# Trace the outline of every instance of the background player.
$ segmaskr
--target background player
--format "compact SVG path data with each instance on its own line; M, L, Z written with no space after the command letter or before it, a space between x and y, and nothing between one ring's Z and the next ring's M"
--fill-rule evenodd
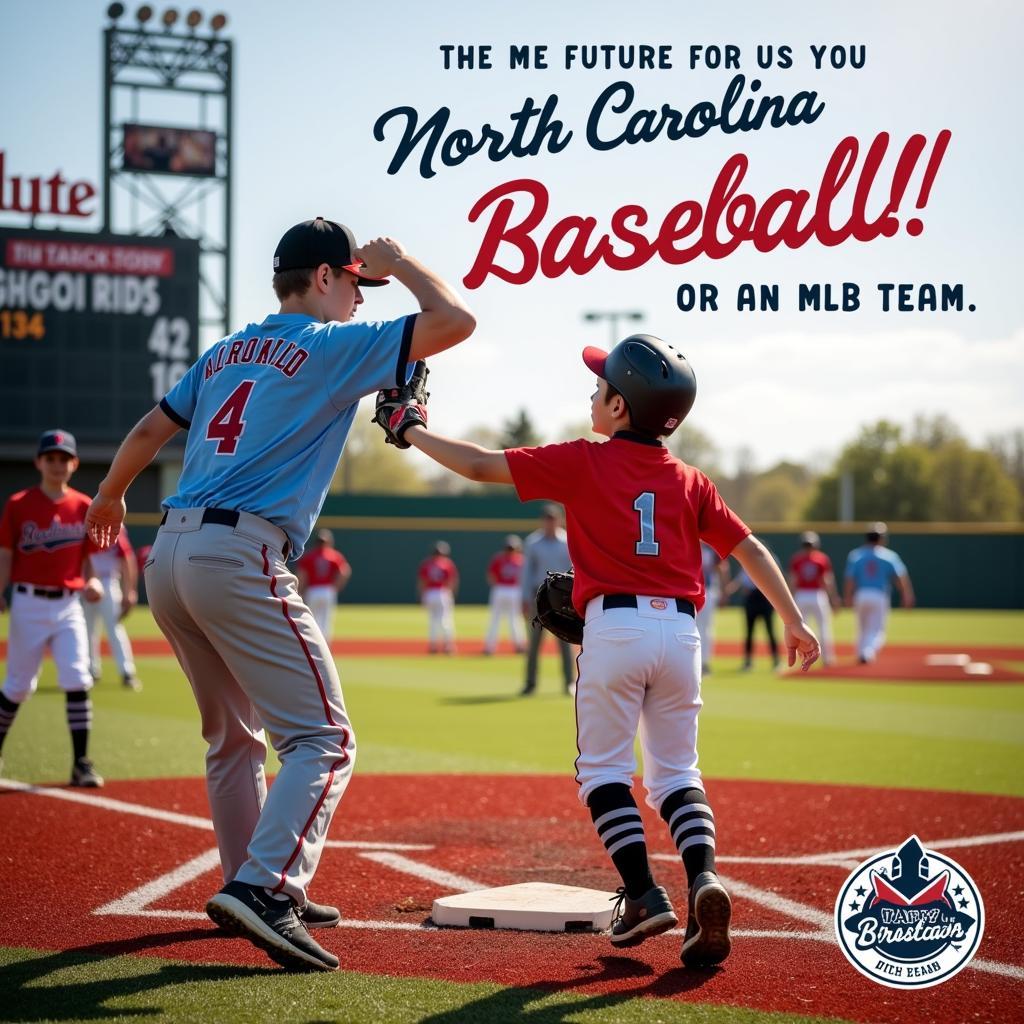
M723 558L732 554L779 609L784 620L790 665L799 650L804 670L819 656L818 643L804 623L772 556L722 500L706 476L672 456L660 440L676 428L692 407L697 383L684 357L660 339L640 334L623 340L610 354L591 347L584 351L584 362L600 378L590 406L593 430L611 439L601 444L588 441L497 451L431 434L411 410L399 424L405 440L451 470L476 481L514 483L520 500L554 499L566 506L569 546L575 571L573 603L585 621L576 697L579 793L623 882L621 912L613 924L611 940L617 946L631 946L678 923L666 892L652 879L642 821L631 792L635 740L639 726L648 801L665 819L683 860L689 886L689 916L681 956L686 965L716 964L728 955L731 902L715 871L714 816L697 767L697 716L700 706L700 644L693 615L704 599L699 542L703 536Z
M138 602L136 554L131 545L126 529L122 526L115 543L106 549L93 552L91 556L92 569L104 591L99 601L85 604L85 619L89 639L90 671L93 681L100 681L102 666L100 653L101 639L100 621L103 622L113 655L124 686L135 691L141 690L141 684L137 678L131 645L122 620Z
M548 571L557 572L569 572L572 566L565 530L562 526L561 511L556 505L547 505L541 514L540 527L528 536L525 543L521 593L523 614L529 631L525 678L521 696L529 696L536 692L540 653L545 635L544 628L534 621L536 611L535 596ZM573 646L559 638L555 638L559 649L563 678L563 692L571 696L576 683L575 650Z
M705 599L703 607L697 612L696 623L701 642L702 674L709 674L711 670L711 661L713 657L715 631L714 626L717 609L724 596L725 589L729 583L728 561L721 558L710 545L701 541L702 574L705 588Z
M89 511L89 525L98 544L110 543L125 518L124 491L167 441L181 428L189 430L178 492L165 501L165 520L157 535L145 574L151 609L191 681L208 743L207 787L226 885L206 905L212 920L248 938L288 968L335 970L339 960L312 939L306 927L337 925L339 912L306 899L335 809L351 777L355 748L335 662L285 563L290 552L300 555L322 505L362 396L407 381L411 362L448 348L472 334L475 319L453 290L390 238L378 238L360 248L345 226L318 217L287 230L273 255L274 285L281 311L248 325L211 347L125 439ZM391 275L418 301L421 313L386 322L348 323L363 300L361 288L382 284ZM282 770L266 793L264 726L280 758Z
M821 643L824 665L831 665L835 658L832 623L832 609L841 606L830 558L820 548L820 537L815 531L806 531L801 536L801 547L791 558L789 566L789 583L798 606L806 621L813 624Z
M857 638L856 643L858 662L863 665L873 662L884 645L886 625L891 608L891 588L894 583L900 591L901 606L912 609L916 600L908 571L900 556L886 547L887 525L878 521L869 527L865 535L865 544L849 552L844 575L844 597L846 605L855 609L857 621Z
M490 586L489 602L490 618L483 653L487 655L493 654L496 648L502 618L506 619L516 652L520 653L525 650L525 636L521 614L521 579L524 559L521 539L515 534L507 536L503 550L493 556L487 570L487 580Z
M773 603L759 588L751 576L741 564L740 572L730 582L723 593L728 598L738 592L742 592L745 631L744 638L744 660L740 668L744 672L752 670L756 625L759 620L763 621L770 651L773 668L778 668L780 663L778 645L774 627L774 610Z
M70 785L93 788L104 785L88 756L92 712L88 644L80 593L91 603L100 599L100 582L90 576L85 518L90 498L70 487L68 482L79 465L75 438L66 431L52 430L41 435L35 464L41 478L39 486L14 494L6 502L0 522L0 612L8 609L2 593L12 584L6 675L0 695L0 750L22 703L35 691L45 648L50 648L57 669L58 685L65 692L67 724L71 735L73 758Z
M328 643L333 636L333 616L337 603L338 594L344 589L351 577L351 567L343 554L334 547L334 538L330 529L319 529L316 533L316 543L295 563L299 590Z
M419 566L417 576L417 587L419 599L428 611L428 649L431 654L442 652L452 655L455 651L455 637L453 608L459 580L457 567L450 557L450 544L440 539L435 544L431 553Z

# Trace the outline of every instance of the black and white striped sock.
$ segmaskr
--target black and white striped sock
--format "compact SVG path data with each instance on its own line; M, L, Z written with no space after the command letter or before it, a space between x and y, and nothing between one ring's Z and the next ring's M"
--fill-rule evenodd
M623 784L609 784L597 788L588 796L588 805L597 832L622 879L627 895L633 899L639 898L654 885L649 866L644 830L640 814L629 787Z
M3 743L8 731L11 727L20 705L11 701L0 693L0 749L2 749Z
M668 825L674 843L682 858L689 883L701 872L715 870L715 851L716 833L713 813L704 791L696 788L673 791L663 802L660 813Z
M87 691L75 691L66 693L66 709L67 721L71 736L75 761L87 755L89 732L92 722L92 703Z

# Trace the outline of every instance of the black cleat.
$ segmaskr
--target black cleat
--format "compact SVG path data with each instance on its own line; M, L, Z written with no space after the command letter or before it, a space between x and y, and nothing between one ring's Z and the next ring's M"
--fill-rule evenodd
M702 967L715 965L725 960L731 951L731 940L729 930L732 909L730 897L715 872L703 872L697 876L690 890L688 922L681 952L681 961L688 967Z
M654 886L635 901L627 896L624 887L617 891L617 903L610 933L610 940L616 947L630 947L640 944L647 937L660 934L676 926L679 922L664 887Z
M104 784L104 780L95 769L91 760L85 757L75 759L70 780L70 786L81 788L101 788Z
M278 900L268 896L263 888L232 880L206 904L206 914L224 930L247 939L266 952L273 961L289 970L310 971L332 971L338 969L339 960L315 941L297 915L292 900Z
M305 906L296 910L297 917L308 929L321 928L333 928L339 926L341 919L341 914L337 907L318 904L312 901L307 900Z

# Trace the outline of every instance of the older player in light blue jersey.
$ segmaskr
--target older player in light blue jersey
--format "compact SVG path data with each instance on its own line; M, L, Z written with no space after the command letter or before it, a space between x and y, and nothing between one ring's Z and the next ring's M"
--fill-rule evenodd
M333 814L351 775L356 748L333 657L285 562L301 553L321 508L362 396L407 382L412 364L467 339L476 325L472 314L455 291L388 237L357 246L351 230L321 217L286 231L275 252L273 284L281 309L214 344L127 436L95 498L87 521L94 538L104 546L114 538L125 514L124 494L134 478L180 428L189 431L178 491L164 502L164 518L145 570L151 607L193 687L207 743L207 787L226 885L207 904L207 913L219 925L249 939L287 968L334 970L339 960L313 940L307 928L338 925L340 913L306 898ZM420 312L387 322L351 322L365 288L384 285L391 276L416 298ZM265 728L282 764L269 794L264 778Z
M860 665L873 662L884 645L887 620L891 609L891 589L894 584L900 591L902 607L914 607L914 593L909 574L900 556L885 546L887 531L886 524L879 522L871 525L865 535L865 543L849 553L845 569L844 590L845 606L855 608L857 620L857 654Z

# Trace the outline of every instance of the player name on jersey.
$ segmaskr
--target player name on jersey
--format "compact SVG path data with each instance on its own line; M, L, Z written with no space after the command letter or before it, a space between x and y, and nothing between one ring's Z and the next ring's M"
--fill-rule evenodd
M280 370L286 377L292 378L309 357L309 352L295 343L279 338L254 336L246 340L236 339L229 344L221 343L208 358L203 373L205 379L209 379L221 371L225 366L245 364L268 365Z

